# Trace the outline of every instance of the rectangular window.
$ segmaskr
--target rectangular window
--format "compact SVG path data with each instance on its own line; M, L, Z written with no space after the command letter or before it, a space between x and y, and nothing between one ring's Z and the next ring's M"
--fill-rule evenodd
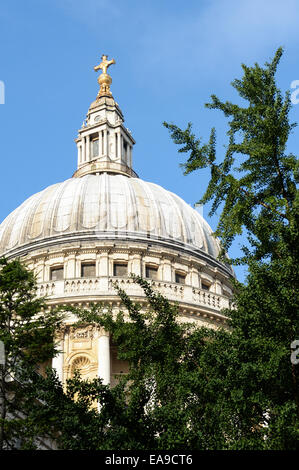
M202 282L202 289L205 290L209 291L210 286L207 284Z
M91 277L95 277L95 263L82 263L81 266L81 277L85 277L89 278Z
M95 157L99 155L99 141L98 139L94 139L92 142L92 157Z
M176 272L175 275L175 282L181 284L185 284L185 280L186 276L183 274Z
M149 278L155 280L157 279L158 268L151 266L146 266L146 278Z
M113 268L113 274L114 276L123 277L127 276L127 264L125 263L114 263Z
M123 140L123 159L126 163L127 159L127 142Z
M59 280L65 279L64 278L64 268L62 267L52 267L50 271L50 279L54 281Z

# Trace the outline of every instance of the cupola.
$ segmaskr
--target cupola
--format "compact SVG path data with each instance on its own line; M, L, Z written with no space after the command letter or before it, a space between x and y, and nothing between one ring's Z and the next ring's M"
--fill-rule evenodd
M102 60L100 64L94 67L94 71L102 70L102 74L98 78L100 89L96 99L90 106L86 118L78 132L78 136L76 140L78 151L78 168L72 177L81 177L88 174L115 173L125 175L131 177L138 177L132 168L132 152L135 142L130 132L124 125L124 118L121 109L113 97L110 88L112 82L112 78L107 72L109 66L116 63L114 59L109 61L107 55L102 55Z

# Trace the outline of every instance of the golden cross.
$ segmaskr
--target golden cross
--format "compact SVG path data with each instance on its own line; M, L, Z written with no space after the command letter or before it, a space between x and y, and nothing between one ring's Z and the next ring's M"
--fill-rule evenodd
M115 64L115 60L113 59L109 61L107 60L108 56L108 55L103 54L101 58L102 60L102 62L98 65L94 67L94 70L97 71L100 69L102 69L103 74L107 74L107 70L110 65Z

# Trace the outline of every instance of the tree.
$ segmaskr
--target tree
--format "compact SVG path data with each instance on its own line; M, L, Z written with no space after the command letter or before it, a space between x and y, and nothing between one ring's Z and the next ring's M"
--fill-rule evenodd
M222 102L213 95L210 107L221 110L230 118L227 150L222 162L217 164L215 130L212 130L209 142L203 145L192 133L190 124L184 132L173 124L165 124L176 143L182 145L181 152L191 152L184 169L188 172L207 167L211 168L211 178L201 202L212 201L212 213L222 208L217 233L223 244L222 257L237 235L245 231L248 241L241 258L230 262L248 264L249 273L246 285L235 281L234 307L223 312L228 317L228 328L213 330L179 322L177 307L151 288L151 284L135 276L135 280L144 290L148 304L145 312L116 286L125 310L115 317L111 312L105 313L100 305L94 305L88 310L72 309L78 316L80 322L102 326L109 332L118 349L119 358L129 362L129 372L113 389L103 385L99 379L83 382L78 374L66 384L65 391L52 371L44 378L35 374L28 368L25 399L21 402L27 418L27 446L34 446L34 437L51 435L60 449L184 450L247 449L299 449L299 366L290 361L291 343L299 337L298 300L298 193L296 186L298 178L298 164L295 156L286 154L287 137L295 126L289 123L290 100L287 92L283 99L274 79L282 52L279 48L273 60L264 66L244 67L244 77L232 83L242 98L248 101L247 107ZM30 340L14 350L23 362L35 363L41 354L29 334ZM25 309L14 308L18 318ZM14 293L9 297L15 301Z
M210 168L211 176L206 192L200 202L203 204L211 200L213 201L210 215L215 214L220 205L223 204L216 233L222 240L223 248L227 250L236 236L246 229L252 250L245 249L245 256L243 260L246 264L251 256L255 259L270 259L281 258L285 254L293 257L298 255L298 209L298 194L296 186L298 179L298 159L292 154L285 154L288 137L297 124L288 122L291 104L289 91L283 96L276 84L275 74L282 54L281 48L276 51L274 59L263 68L257 64L253 67L242 66L244 73L242 80L236 79L231 83L242 98L248 102L248 107L243 107L227 102L221 102L218 97L212 94L212 103L207 104L207 108L221 110L230 120L228 133L229 140L226 153L222 162L216 164L216 133L214 127L211 132L209 142L202 145L192 132L192 126L189 122L187 129L183 131L175 125L164 123L171 133L172 138L176 144L184 146L178 151L191 154L183 166L186 174L201 168Z
M129 317L129 323L123 311L115 319L111 312L103 313L102 305L95 305L88 311L71 308L78 316L78 324L86 323L101 326L108 330L119 349L119 357L128 361L130 366L129 373L113 388L103 385L100 379L83 381L78 373L63 386L53 370L47 368L45 376L36 373L36 365L56 355L54 336L62 321L60 314L50 311L44 312L44 299L35 298L35 282L33 274L17 261L9 263L3 260L0 274L1 338L5 346L6 360L2 373L1 404L2 448L34 449L46 442L58 449L79 450L94 450L121 449L125 450L168 449L192 449L202 445L200 439L198 444L194 424L200 415L196 403L200 395L197 391L197 362L196 358L200 343L193 337L194 327L177 323L178 310L159 294L153 291L149 284L139 277L134 278L144 289L149 305L147 312L141 311L140 305L133 303L124 292L116 286ZM13 380L7 381L9 375Z
M53 394L53 378L49 377L48 388L42 383L38 388L42 391L39 396L46 406L38 410L34 422L51 422L56 431L58 447L64 449L89 450L190 450L216 448L222 448L219 442L220 436L219 425L215 413L211 416L216 396L208 393L206 372L201 366L201 357L206 347L207 336L211 333L206 329L199 329L194 325L178 322L178 307L153 290L150 283L137 276L133 276L135 281L143 288L148 304L145 312L138 303L133 302L122 289L115 285L123 304L125 311L120 311L116 317L109 311L104 313L103 306L94 304L89 310L72 309L79 319L79 323L104 327L110 334L118 349L118 357L129 362L129 371L114 388L102 385L100 379L82 381L79 375L68 381L65 395L58 383ZM94 406L95 400L101 404L99 412Z
M299 369L290 360L290 344L299 337L298 300L299 273L298 266L298 170L298 159L292 154L286 154L288 137L297 124L288 122L291 105L289 91L283 96L276 83L276 72L283 51L280 47L270 63L266 63L264 68L257 64L253 67L242 66L244 73L243 77L232 82L240 97L247 102L247 107L223 101L214 95L207 108L220 110L230 119L227 133L229 140L223 160L217 163L216 156L216 131L212 129L208 143L203 144L192 132L191 123L184 131L173 124L164 123L175 143L181 146L179 152L188 153L189 157L183 165L186 174L202 168L210 168L211 177L201 203L212 201L211 216L220 208L221 212L216 233L222 241L222 259L236 236L245 233L248 243L243 246L243 256L230 262L248 264L249 275L245 286L235 281L235 308L226 312L232 332L229 336L217 333L214 341L208 344L208 351L213 360L214 370L209 369L215 379L221 382L217 402L221 404L219 417L231 448L265 448L276 449L299 448Z
M128 361L130 366L129 373L113 388L102 384L99 378L93 380L83 381L77 372L73 378L68 380L64 389L53 370L49 369L44 377L27 368L22 374L22 401L19 407L26 419L22 421L22 430L26 432L26 441L22 448L34 448L38 439L51 439L58 449L79 450L114 450L182 449L191 448L195 438L192 422L194 418L198 419L198 409L194 406L189 408L185 405L191 400L196 400L196 378L192 375L197 369L194 353L198 348L188 342L187 338L193 331L192 326L182 325L177 322L177 307L172 305L159 294L153 291L148 283L140 278L134 279L143 287L149 303L148 312L141 311L140 305L133 303L124 292L116 287L129 316L129 321L122 311L115 319L111 312L103 313L103 305L93 305L91 309L84 311L72 307L73 312L79 316L79 326L86 323L104 327L108 330L119 349L119 357Z
M29 427L29 420L24 413L26 406L26 388L31 385L25 380L25 376L34 373L38 365L52 358L55 354L54 335L62 320L61 314L53 311L45 311L46 306L44 298L36 298L36 283L33 273L29 271L17 260L9 262L1 258L0 263L0 340L5 352L5 360L0 371L0 406L1 410L0 425L0 450L14 448L21 438L23 445L34 439L35 431Z

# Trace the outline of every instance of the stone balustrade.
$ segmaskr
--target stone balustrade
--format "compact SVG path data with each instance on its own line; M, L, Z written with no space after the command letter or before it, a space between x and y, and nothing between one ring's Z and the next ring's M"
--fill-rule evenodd
M130 278L126 277L100 277L98 278L80 278L64 280L44 282L38 284L38 296L45 296L50 300L52 299L66 301L89 294L93 301L100 301L104 297L118 296L115 287L116 284L130 296L135 297L144 297L143 289ZM218 312L222 309L229 307L229 298L212 292L187 285L155 280L149 280L151 286L171 301L192 305L195 307L203 306Z

